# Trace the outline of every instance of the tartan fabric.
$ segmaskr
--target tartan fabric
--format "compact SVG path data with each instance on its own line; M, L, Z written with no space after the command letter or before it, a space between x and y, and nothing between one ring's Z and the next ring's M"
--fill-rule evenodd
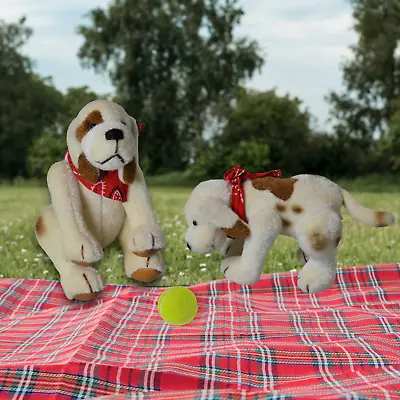
M108 285L99 300L85 304L66 300L58 281L0 279L0 399L79 399L92 397L110 399L285 399L297 398L318 399L365 399L400 398L400 264L340 268L335 286L318 295L307 295L296 289L296 272L265 274L260 281L250 287L233 284L223 280L191 286L199 301L199 310L194 322L182 327L172 327L162 321L157 312L157 299L164 289Z

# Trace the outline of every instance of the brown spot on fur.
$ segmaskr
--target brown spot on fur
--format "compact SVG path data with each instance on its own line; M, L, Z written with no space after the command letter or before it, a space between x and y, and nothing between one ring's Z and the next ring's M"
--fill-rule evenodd
M381 211L377 211L379 212L376 212L376 226L379 227L386 227L387 225L386 213Z
M154 250L143 250L145 251L138 252L134 252L132 253L140 257L149 257L156 251Z
M85 267L91 267L91 263L82 261L71 261L78 265Z
M238 219L234 226L231 228L222 228L222 230L228 237L236 239L237 238L244 239L248 237L250 233L250 229L248 225L242 220Z
M81 142L87 133L90 126L91 125L97 125L103 122L103 119L101 114L99 110L95 110L90 113L89 113L85 119L79 126L77 130L77 139Z
M155 269L149 268L143 268L136 270L132 275L132 279L142 282L150 282L154 280L160 276L161 272Z
M87 159L85 155L83 153L79 156L78 163L78 171L84 180L90 183L96 183L99 177L99 170L92 165Z
M44 220L42 216L39 216L36 222L35 229L36 235L39 237L44 235L45 231L45 229Z
M292 223L288 220L284 218L282 218L282 227L286 229L290 228Z
M293 192L295 182L298 180L294 178L286 178L266 177L262 177L264 178L259 178L252 180L252 184L255 189L260 190L268 190L274 195L278 198L282 200L288 200L291 196Z
M134 182L136 173L137 166L136 161L134 158L130 163L124 166L123 171L123 181L127 184L131 184Z
M91 293L84 293L75 295L74 298L75 299L79 301L89 301L93 300L98 296L100 292L95 292Z
M276 210L279 212L285 212L286 210L286 206L283 204L277 203L276 206Z
M303 212L304 211L302 207L298 205L294 205L292 206L292 210L295 214L299 214Z
M321 251L327 248L328 244L328 239L324 234L317 232L315 232L311 234L309 238L310 242L312 248L317 251Z

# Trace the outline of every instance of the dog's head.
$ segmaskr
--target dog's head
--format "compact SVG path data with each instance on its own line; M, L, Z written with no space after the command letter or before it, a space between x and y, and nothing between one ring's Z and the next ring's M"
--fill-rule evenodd
M133 179L138 160L138 127L135 119L127 114L121 106L108 100L97 100L87 104L78 114L76 118L71 122L67 132L67 144L72 161L83 178L89 182L96 182L101 171L109 171L118 170L120 179L126 183L130 183Z
M211 253L222 248L226 241L227 237L234 238L245 238L251 233L248 225L239 218L226 203L223 199L227 197L225 181L215 180L210 180L199 184L193 191L186 203L185 208L185 214L188 225L188 229L186 233L185 238L188 248L198 253Z

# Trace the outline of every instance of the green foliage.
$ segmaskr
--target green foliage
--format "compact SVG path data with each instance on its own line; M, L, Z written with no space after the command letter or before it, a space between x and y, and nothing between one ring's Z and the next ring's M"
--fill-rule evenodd
M195 162L191 169L194 176L201 177L210 177L221 176L224 171L237 164L254 172L269 169L281 168L285 175L302 173L304 169L304 161L306 157L308 141L312 131L309 126L310 117L308 112L300 109L301 103L298 99L287 96L280 97L273 91L259 93L240 90L234 106L225 109L223 116L227 122L221 135L217 136L207 145L198 152Z
M400 99L397 99L393 104L395 111L389 123L389 132L388 139L386 143L386 150L388 150L389 156L392 164L392 168L397 171L400 171Z
M55 127L58 116L62 109L62 95L53 85L50 79L45 79L38 76L31 71L31 60L21 54L21 47L31 35L31 30L25 26L25 20L21 19L17 24L10 24L0 21L0 125L0 179L18 176L27 176L28 172L27 163L27 156L29 149L35 138L39 136L46 130Z
M108 72L116 88L118 97L128 112L146 124L140 144L140 156L148 161L147 169L150 173L183 169L187 165L202 134L207 112L214 103L230 101L234 96L238 85L251 76L263 63L257 43L244 38L234 38L233 33L244 13L235 0L205 0L189 1L167 0L113 0L105 10L97 8L90 12L91 25L78 27L84 39L79 55L84 65L100 72Z
M46 132L34 141L28 155L29 174L31 177L40 178L45 177L51 165L62 159L66 150L66 145L65 136L61 136L54 133Z
M336 131L343 135L363 139L366 143L371 143L375 132L379 132L382 137L387 130L387 125L394 113L393 100L400 96L400 61L396 51L400 38L400 2L396 0L350 0L353 7L354 28L359 37L357 44L351 47L353 58L342 65L345 90L343 94L329 93L328 100L333 106L331 113L336 122Z

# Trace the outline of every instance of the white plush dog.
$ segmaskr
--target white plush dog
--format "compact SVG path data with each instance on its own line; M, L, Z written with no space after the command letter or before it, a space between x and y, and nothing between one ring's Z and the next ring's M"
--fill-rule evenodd
M67 297L85 301L93 299L100 293L104 286L98 271L91 266L103 257L103 249L113 242L118 236L124 253L125 269L127 276L139 281L148 282L160 276L165 268L160 250L164 245L163 235L155 217L143 174L138 164L138 126L135 119L129 116L120 105L106 100L97 100L86 105L69 126L67 134L68 151L64 160L56 163L49 169L47 180L52 203L44 208L36 224L36 236L39 243L52 261L59 273L62 286Z
M342 231L342 220L340 209L343 204L354 219L369 226L380 227L388 226L394 223L394 217L391 213L375 211L362 206L346 191L324 177L312 175L299 175L286 179L270 176L252 179L244 179L238 184L228 180L211 180L200 183L193 191L185 206L186 219L189 226L186 236L187 248L199 253L206 253L221 249L226 258L222 263L221 269L227 279L240 284L254 284L260 277L266 257L276 238L280 234L296 238L299 244L297 256L303 267L298 276L298 285L303 292L316 293L331 287L336 277L336 254ZM231 209L233 195L237 197L238 191L244 206L244 214L248 220L248 224Z

